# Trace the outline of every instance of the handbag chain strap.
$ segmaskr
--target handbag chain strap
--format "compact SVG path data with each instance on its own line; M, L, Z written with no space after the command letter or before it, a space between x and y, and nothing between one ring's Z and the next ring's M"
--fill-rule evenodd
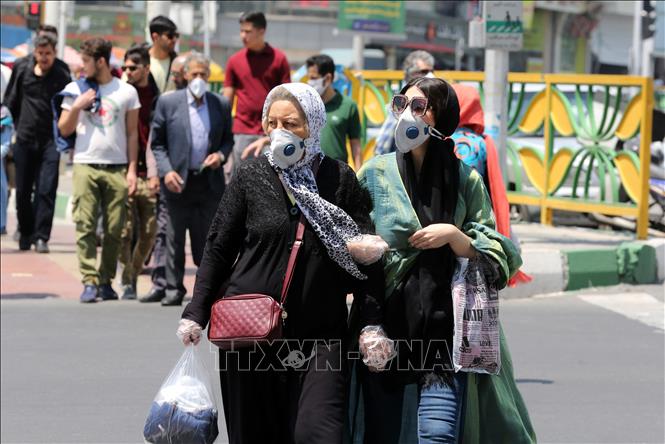
M294 272L298 253L302 245L303 238L305 229L306 219L301 210L301 214L296 231L296 238L292 247L289 258L282 289L280 304L283 309ZM316 179L320 162L316 160L312 164L312 170ZM285 311L282 316L285 318Z

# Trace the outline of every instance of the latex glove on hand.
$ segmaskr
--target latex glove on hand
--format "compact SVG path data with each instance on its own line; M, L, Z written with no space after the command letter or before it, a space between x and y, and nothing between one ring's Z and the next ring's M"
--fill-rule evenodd
M194 321L187 319L181 319L176 333L178 337L186 346L191 344L198 345L201 338L202 328L199 324Z
M385 370L386 364L395 357L396 353L394 347L394 341L388 338L381 326L373 325L375 326L367 326L362 329L359 340L359 348L363 357L363 361L372 372L379 372Z
M347 247L351 255L356 262L362 265L369 265L374 263L381 259L384 253L389 250L389 246L379 235L373 235L365 234L350 240L347 243Z

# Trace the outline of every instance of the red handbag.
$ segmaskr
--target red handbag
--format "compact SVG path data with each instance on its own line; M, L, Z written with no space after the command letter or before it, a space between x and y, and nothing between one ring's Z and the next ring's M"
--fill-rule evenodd
M305 227L305 217L301 214L296 233L296 239L292 247L283 284L280 301L268 295L260 294L246 294L222 298L213 304L208 331L208 338L211 343L224 350L249 347L257 343L264 343L282 338L282 329L283 323L287 316L284 306L294 271L298 252L301 246Z

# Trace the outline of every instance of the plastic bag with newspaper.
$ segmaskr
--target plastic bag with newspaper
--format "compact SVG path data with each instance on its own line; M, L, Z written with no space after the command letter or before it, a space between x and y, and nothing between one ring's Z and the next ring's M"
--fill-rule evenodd
M452 290L454 313L453 366L456 371L491 374L497 375L500 371L499 322L499 304L498 291L494 285L489 284L486 278L489 266L481 256L474 259L459 258L452 284Z

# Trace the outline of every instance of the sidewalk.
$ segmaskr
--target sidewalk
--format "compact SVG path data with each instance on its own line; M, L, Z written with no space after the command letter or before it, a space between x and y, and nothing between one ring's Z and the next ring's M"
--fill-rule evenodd
M8 215L8 235L2 236L0 243L0 299L40 299L52 297L65 299L78 300L82 289L75 250L75 228L73 223L55 217L50 244L50 254L39 254L34 251L19 251L17 243L11 239L16 226L15 212L10 211ZM188 243L186 251L186 267L184 283L190 297L193 290L196 268L191 258ZM151 286L149 270L145 270L136 283L139 297L147 293ZM119 268L113 287L120 294L118 279L121 273ZM136 301L128 301L125 303L136 303Z
M665 238L655 238L648 241L636 241L633 233L625 231L614 231L569 227L555 227L524 223L513 225L513 229L521 243L523 262L522 270L533 277L533 282L502 290L502 298L524 298L540 294L553 293L597 286L615 285L622 282L633 283L647 283L662 282L665 278ZM40 255L33 252L19 252L16 243L11 240L15 225L15 214L10 210L8 225L9 236L2 237L1 298L41 298L50 296L76 300L82 290L75 251L74 225L71 221L71 167L66 167L60 177L53 235L50 243L51 253L47 255ZM188 252L187 257L185 283L190 296L193 288L196 269ZM146 294L150 287L149 275L142 274L138 282L138 295ZM15 208L12 200L8 208ZM118 292L120 285L113 284Z

